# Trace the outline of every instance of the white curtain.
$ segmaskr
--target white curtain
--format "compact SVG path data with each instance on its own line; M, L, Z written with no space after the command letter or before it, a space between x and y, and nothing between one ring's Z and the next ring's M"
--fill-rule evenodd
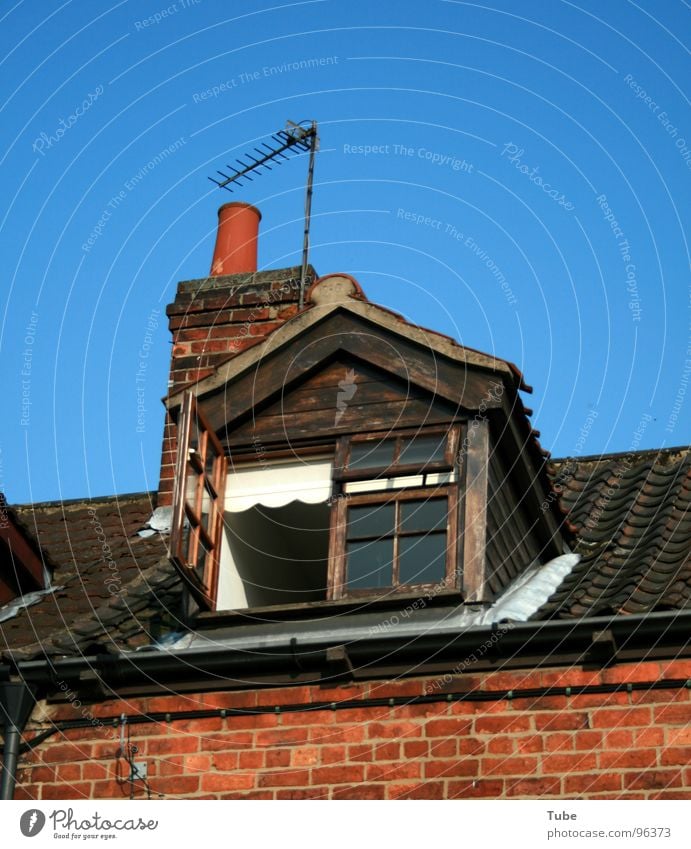
M326 502L331 494L332 461L321 457L297 462L294 459L288 462L273 462L244 468L238 467L229 470L226 485L225 510L229 512L241 512L259 504L269 507L280 507L295 501L313 504Z

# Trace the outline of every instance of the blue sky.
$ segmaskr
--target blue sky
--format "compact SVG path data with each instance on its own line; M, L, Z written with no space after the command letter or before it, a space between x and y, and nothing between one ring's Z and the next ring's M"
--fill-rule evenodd
M214 187L207 176L291 120L317 119L322 143L316 166L311 260L320 274L345 271L359 279L369 298L473 347L516 362L535 391L526 398L544 445L558 457L683 444L690 440L691 300L687 233L691 195L691 126L688 95L691 12L684 0L580 2L348 2L313 0L298 3L220 2L27 2L2 7L0 83L2 186L0 336L4 408L0 429L0 487L12 503L91 496L156 488L170 345L165 312L178 280L203 277L209 270L219 203L240 198L261 206L260 268L299 264L306 162L297 160L231 196ZM138 384L139 353L145 343L149 357Z

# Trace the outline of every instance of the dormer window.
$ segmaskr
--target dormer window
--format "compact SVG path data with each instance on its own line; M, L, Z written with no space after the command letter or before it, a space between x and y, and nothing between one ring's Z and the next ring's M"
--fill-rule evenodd
M458 547L458 483L460 470L457 456L458 429L381 437L376 434L340 439L334 476L334 505L332 529L330 597L336 599L386 593L409 593L458 589L459 584Z

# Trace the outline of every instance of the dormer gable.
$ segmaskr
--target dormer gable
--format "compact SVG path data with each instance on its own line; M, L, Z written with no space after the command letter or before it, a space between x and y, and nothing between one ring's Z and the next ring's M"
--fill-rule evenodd
M567 535L547 478L545 456L530 425L518 390L525 388L518 370L505 361L462 347L449 337L415 326L388 310L368 302L357 282L345 274L318 279L306 293L305 306L244 350L221 359L212 372L170 394L166 402L178 439L172 556L200 604L215 610L333 604L366 596L370 600L417 597L423 594L452 595L463 604L492 604L520 574L563 553ZM355 453L383 457L380 464L348 467Z

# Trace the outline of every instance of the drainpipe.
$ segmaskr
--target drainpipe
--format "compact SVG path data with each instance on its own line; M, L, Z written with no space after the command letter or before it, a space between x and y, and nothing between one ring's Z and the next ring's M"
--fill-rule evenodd
M12 800L14 796L17 764L21 738L21 734L28 720L35 705L35 690L24 682L11 683L5 682L0 684L0 719L2 719L4 743L2 773L0 788L0 800Z

